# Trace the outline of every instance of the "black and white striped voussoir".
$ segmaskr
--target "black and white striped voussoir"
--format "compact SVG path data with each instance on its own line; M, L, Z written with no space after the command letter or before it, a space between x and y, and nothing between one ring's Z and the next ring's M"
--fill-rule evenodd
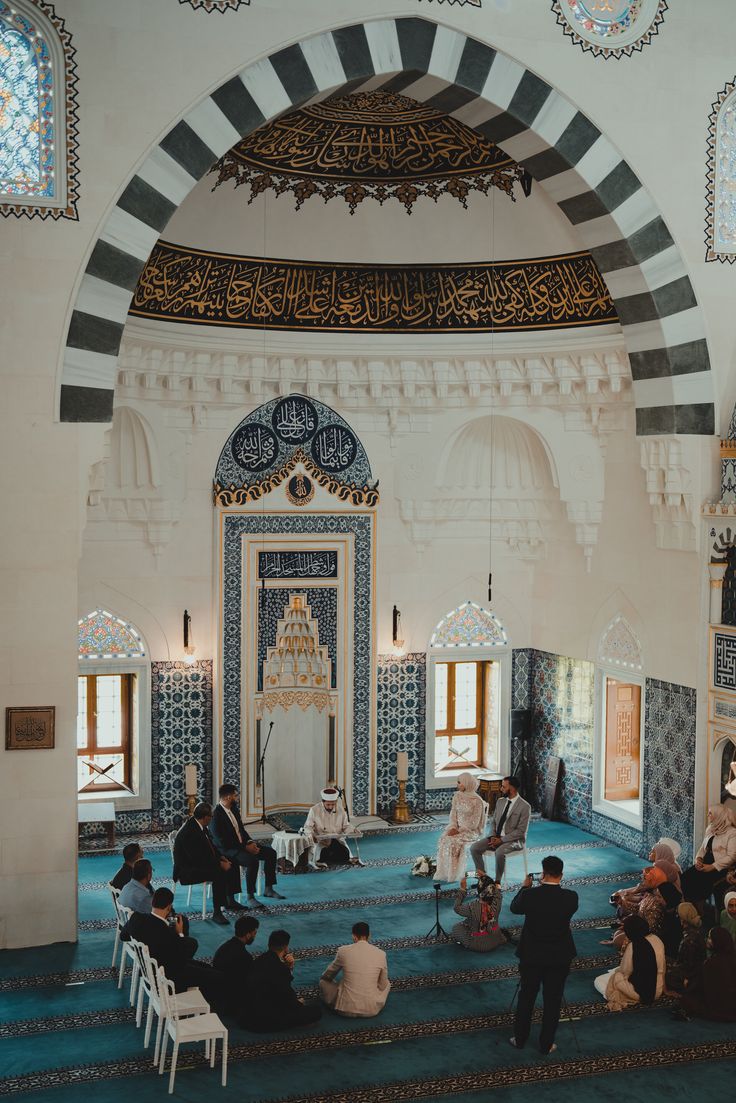
M550 85L505 54L427 18L409 17L370 21L317 35L251 64L203 100L170 130L125 187L93 250L81 284L68 334L61 391L62 421L107 421L111 420L118 351L133 289L155 241L182 200L221 155L262 123L311 100L344 94L365 85L394 89L453 114L495 142L530 172L579 232L606 279L624 331L632 367L638 433L714 433L713 390L702 316L680 254L656 207L629 165L596 126Z

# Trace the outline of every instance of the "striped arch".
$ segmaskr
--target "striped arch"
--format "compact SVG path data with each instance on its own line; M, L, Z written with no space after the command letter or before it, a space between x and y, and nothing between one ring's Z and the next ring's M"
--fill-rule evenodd
M488 137L526 168L576 228L598 264L614 300L626 340L633 376L638 434L713 434L714 426L713 388L702 316L681 257L652 198L612 144L571 102L513 59L476 40L424 18L409 17L368 22L316 35L251 64L194 107L160 142L126 186L95 245L83 278L68 332L61 384L61 421L110 421L112 414L118 351L133 291L148 254L177 207L218 158L244 136L275 116L305 103L369 87L393 89L449 112Z

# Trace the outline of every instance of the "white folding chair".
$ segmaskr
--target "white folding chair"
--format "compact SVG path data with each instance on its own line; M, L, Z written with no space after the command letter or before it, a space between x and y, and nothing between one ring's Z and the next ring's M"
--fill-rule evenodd
M144 1048L148 1047L152 1030L153 1013L159 1016L155 1042L153 1064L158 1065L160 1044L164 1019L158 983L158 963L151 958L147 945L134 941L134 948L137 954L141 970L136 1021L136 1026L141 1026L144 994L148 996L148 1007L144 1040ZM180 1017L209 1013L210 1006L198 988L194 987L174 996Z
M508 882L508 864L511 859L522 858L523 862L525 878L528 873L528 859L526 846L520 850L511 851L506 854L506 862L502 882L504 890L507 886Z
M132 944L133 940L126 941L120 940L121 951L122 949L118 981L118 989L122 988L128 959L130 959L132 964L130 1000L131 1006L135 1006L138 982L140 975L138 958ZM131 909L116 902L120 927L124 927L133 913Z
M209 1059L211 1068L215 1066L217 1038L222 1038L222 1087L226 1086L227 1076L228 1031L216 1014L211 1012L186 1018L181 1016L177 1006L174 984L165 975L160 966L157 973L159 994L165 1018L159 1064L159 1075L164 1073L168 1037L172 1038L173 1048L168 1093L173 1092L179 1044L205 1041L205 1054Z
M118 902L121 890L117 889L111 882L107 884L111 894L116 923L115 928L115 938L112 959L112 967L116 966L115 965L118 948L120 941L120 919L118 909Z
M210 894L211 882L202 882L202 919L206 919L207 905L207 900ZM174 841L178 832L174 831L168 833L168 840L173 868L174 856ZM194 886L190 884L186 887L188 888L187 901L187 908L191 905L192 890Z

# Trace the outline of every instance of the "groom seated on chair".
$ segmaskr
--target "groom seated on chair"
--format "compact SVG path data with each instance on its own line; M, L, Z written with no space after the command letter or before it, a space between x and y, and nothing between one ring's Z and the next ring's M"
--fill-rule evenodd
M192 818L185 823L177 834L174 843L174 859L173 880L184 885L200 884L211 881L213 901L213 921L219 925L227 925L229 921L222 913L223 906L239 911L243 906L237 903L234 898L240 891L240 881L238 865L234 864L217 849L208 832L208 826L212 818L212 805L201 801L194 809Z
M476 870L485 870L485 854L491 850L495 856L495 882L501 882L505 868L506 856L510 853L523 850L526 846L526 839L531 811L530 805L519 793L519 780L514 776L503 778L502 785L503 796L498 799L494 813L494 825L492 834L475 842L470 849Z
M275 890L277 852L270 846L261 844L252 839L244 827L237 802L238 793L235 785L226 783L220 786L218 792L219 802L214 811L212 831L217 845L223 854L246 870L246 885L249 903L258 905L255 893L260 861L264 863L266 889L263 896L278 899L285 898Z

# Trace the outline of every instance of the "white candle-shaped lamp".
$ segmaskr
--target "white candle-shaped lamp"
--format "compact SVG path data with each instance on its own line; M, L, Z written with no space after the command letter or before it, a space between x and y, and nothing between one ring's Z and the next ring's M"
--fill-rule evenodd
M185 790L187 796L196 796L197 792L197 766L194 764L185 764Z
M397 780L406 782L409 778L409 757L407 752L403 751L399 751L397 754Z

